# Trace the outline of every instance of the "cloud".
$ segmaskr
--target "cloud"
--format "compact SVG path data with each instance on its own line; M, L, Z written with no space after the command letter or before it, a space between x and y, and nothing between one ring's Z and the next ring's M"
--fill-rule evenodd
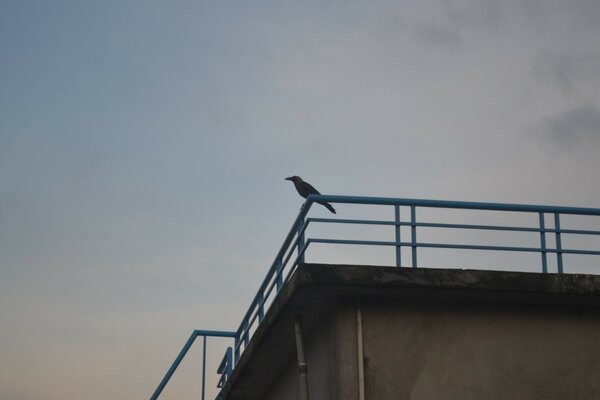
M557 144L565 146L572 146L584 141L595 140L600 140L600 110L595 105L587 104L569 110L547 118L542 121L542 128L547 136Z
M578 85L600 78L600 52L594 52L583 54L573 54L562 52L554 52L544 51L537 59L533 68L533 76L543 83L550 83L558 87L566 93L571 93L577 89Z

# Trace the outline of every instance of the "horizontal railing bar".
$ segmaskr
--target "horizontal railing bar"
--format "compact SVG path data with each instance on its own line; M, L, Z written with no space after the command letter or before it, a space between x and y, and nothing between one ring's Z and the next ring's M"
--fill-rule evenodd
M391 225L393 226L397 224L393 221L371 220L347 219L325 218L307 218L307 221L313 222L326 223L332 223L353 224L357 224L378 225Z
M224 331L204 330L195 330L194 332L197 336L201 336L222 337L228 337L232 338L235 337L235 332L229 331Z
M541 229L537 228L524 227L506 226L485 225L469 224L459 224L437 223L415 223L415 226L420 227L445 228L461 229L478 230L491 230L500 231L523 232L534 232L539 233ZM410 223L405 223L406 225L410 225ZM548 232L548 229L543 231Z
M475 202L437 200L417 199L350 196L328 195L309 195L307 202L322 202L343 203L362 204L410 206L436 208L472 209L481 210L508 211L523 212L572 214L587 215L593 215L600 216L600 209L594 208L540 205Z
M438 248L459 249L502 251L531 252L542 252L541 248L533 247L503 246L472 245L464 244L448 244L436 243L418 242L414 244L416 247ZM403 247L411 247L414 243L408 242L402 242L398 243L390 241L347 240L343 239L331 239L311 238L306 241L309 242L331 244L369 245L378 246L394 246L399 245ZM546 248L543 252L550 253L579 254L584 255L600 255L600 251L581 250L573 249L562 249L559 251L556 249Z
M561 228L560 230L552 229L546 229L545 231L547 232L556 233L556 232L564 234L569 234L590 235L600 235L600 231L584 230L563 229Z
M486 230L525 232L534 232L555 233L558 231L552 228L546 228L542 230L540 228L493 225L463 224L437 223L432 223L418 222L413 225L417 227L442 228L459 229ZM397 225L404 226L412 226L411 222L401 222L397 223L393 221L373 220L347 219L323 218L308 218L306 221L322 223L360 224L367 225L382 225L393 226ZM592 235L600 235L600 231L588 230L560 229L558 232L565 234Z
M451 244L425 243L417 243L417 247L439 248L460 249L482 250L499 251L531 252L542 252L541 248L522 247L500 246L469 245ZM600 251L569 249L561 249L559 250L550 248L546 248L543 252L550 253L576 254L583 255L600 255Z
M309 218L312 222L331 223L358 224L381 225L391 225L424 227L437 228L469 229L480 230L488 230L524 232L540 232L539 228L507 226L482 225L470 224L431 223L418 222L414 224L407 222L401 222L397 223L393 221L369 220L341 219L327 218ZM543 232L555 232L551 229L547 229Z
M560 251L554 250L550 252L556 253L559 252L559 253L568 254L589 255L600 255L600 251L583 250L573 249L567 249L561 248L561 250Z
M476 250L503 251L526 252L541 252L541 248L531 247L505 246L497 246L475 245L451 244L429 243L416 243L416 247L439 248L455 249ZM546 248L545 252L552 252L552 250Z
M363 245L389 246L395 246L398 244L394 241L382 241L360 240L355 240L333 239L310 238L306 240L309 242L319 243L338 244ZM404 242L400 242L400 245L403 246L410 245L410 243Z
M410 242L400 242L399 245L405 247L409 247L414 246L418 247L441 248L464 249L492 250L513 251L536 252L541 252L539 248L516 247L500 246L466 245L456 244L443 244L418 242L414 244ZM396 246L397 242L385 241L350 240L338 239L328 239L312 238L308 240L317 243L340 244L363 245L386 246ZM549 252L551 250L545 250Z

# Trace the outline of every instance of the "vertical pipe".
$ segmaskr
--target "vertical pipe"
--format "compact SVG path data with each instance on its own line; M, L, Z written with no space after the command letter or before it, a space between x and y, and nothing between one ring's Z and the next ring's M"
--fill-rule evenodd
M411 207L411 235L412 257L412 266L413 268L417 268L417 257L416 234L416 208L413 204Z
M563 256L562 250L561 235L560 220L559 213L554 213L555 219L556 242L558 273L563 273L563 263L562 254Z
M307 365L305 359L304 347L302 333L302 315L295 315L294 319L294 323L296 343L298 364L299 371L300 389L300 400L309 400L309 395L308 376Z
M363 336L362 315L361 311L360 300L357 300L356 306L357 334L357 351L358 373L358 388L359 400L365 400L364 368L364 351Z
M206 368L206 346L207 338L205 334L203 337L203 349L202 370L202 400L205 400L205 388Z
M545 228L544 213L540 211L539 215L540 233L541 247L542 267L543 273L547 273L547 260L546 245Z
M396 267L401 267L401 244L400 246L401 238L401 234L400 229L401 231L400 222L400 207L399 205L395 205L395 236L396 246L395 251L396 249Z

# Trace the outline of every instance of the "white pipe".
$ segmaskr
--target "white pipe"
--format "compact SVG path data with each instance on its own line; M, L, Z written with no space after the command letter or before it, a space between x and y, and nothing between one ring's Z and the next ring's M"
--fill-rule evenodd
M303 400L309 400L309 393L308 378L307 365L305 359L302 332L302 315L296 315L294 323L296 340L297 354L299 372L300 386L300 398Z
M359 400L365 400L364 370L364 352L363 337L362 316L360 304L358 299L356 303L357 339L358 375L358 390Z

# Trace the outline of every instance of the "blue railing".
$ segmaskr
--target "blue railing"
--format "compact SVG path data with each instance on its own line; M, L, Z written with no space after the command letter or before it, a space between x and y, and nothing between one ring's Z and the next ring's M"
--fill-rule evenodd
M234 367L247 347L253 333L261 323L270 304L299 264L303 263L308 248L312 243L356 246L360 245L392 247L395 251L395 267L403 266L402 248L409 249L411 268L418 268L418 249L468 250L539 254L540 272L548 273L548 255L556 257L556 271L562 274L565 270L564 255L577 255L600 256L600 250L575 248L563 245L563 236L592 237L600 238L600 230L565 228L561 227L564 216L600 217L600 209L532 205L389 198L321 195L311 195L301 209L242 320L236 332L220 332L225 336L235 338L234 349L228 348L218 370L221 376L217 387L223 387L231 375ZM536 245L487 245L470 243L418 241L418 232L422 229L452 231L500 232L525 233L537 236ZM464 210L475 210L533 215L534 224L511 224L448 223L417 220L417 211L421 209L427 209ZM308 227L317 224L332 224L386 226L393 227L392 240L344 239L305 237ZM359 205L372 205L392 207L394 218L390 220L306 217L314 202ZM194 340L202 331L195 331L150 400L156 399ZM403 226L410 232L402 234ZM547 216L552 223L547 223Z
M188 351L191 347L197 337L202 336L203 340L202 365L202 378L201 399L205 400L206 372L206 363L207 337L220 337L231 338L235 337L235 333L226 331L199 330L195 330L190 337L180 352L151 397L150 400L156 400L160 395ZM223 375L222 376L219 385L221 385L221 381L225 382L231 373L233 367L233 363L231 357L232 350L230 346L226 352L217 372Z
M591 249L577 249L564 247L562 243L563 235L595 236L600 238L600 231L585 229L561 229L561 216L567 215L582 216L600 216L600 209L590 208L471 202L392 198L321 195L310 195L293 224L235 334L234 360L235 364L248 344L251 336L262 320L271 301L299 264L303 263L307 249L312 243L352 245L387 246L395 249L395 267L402 267L402 248L409 248L411 256L410 267L418 268L418 249L425 248L496 251L524 253L536 253L540 255L541 272L548 273L548 255L556 256L557 273L563 273L565 269L563 256L567 254L590 255L599 256L600 251ZM538 246L510 246L430 242L418 241L417 235L419 228L451 230L465 230L511 232L527 232L539 235ZM526 226L428 222L418 222L417 217L417 209L436 209L477 210L534 214L536 218L536 226ZM306 231L310 224L324 224L385 225L394 227L393 240L357 240L322 238L305 238ZM394 220L389 220L323 218L306 218L311 206L314 202L324 202L340 204L391 206L394 210ZM401 227L408 227L410 231L408 239L403 241ZM548 234L554 237L554 246L548 246ZM408 208L408 216L402 219L401 208ZM552 227L547 227L546 219L548 215L553 221Z

